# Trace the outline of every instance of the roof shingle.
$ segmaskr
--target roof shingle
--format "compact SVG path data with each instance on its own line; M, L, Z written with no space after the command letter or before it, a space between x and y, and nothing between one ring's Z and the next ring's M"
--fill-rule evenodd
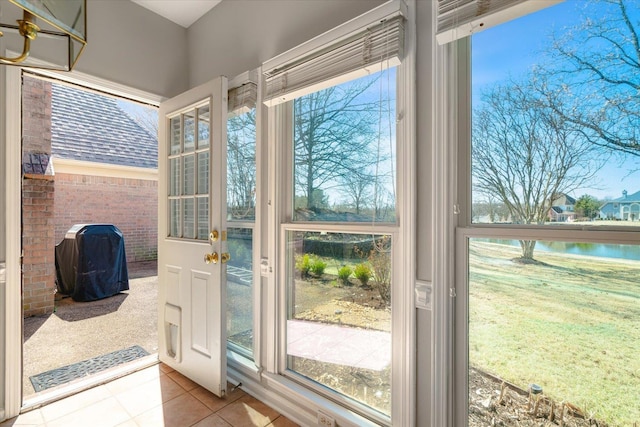
M144 168L157 168L158 145L156 137L147 131L118 106L116 99L64 85L53 83L52 88L52 118L51 122L52 142L52 154L61 158Z

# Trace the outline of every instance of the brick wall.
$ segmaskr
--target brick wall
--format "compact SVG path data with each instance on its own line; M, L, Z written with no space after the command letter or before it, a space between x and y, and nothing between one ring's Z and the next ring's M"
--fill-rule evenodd
M55 282L55 264L53 221L54 182L51 180L24 178L22 189L22 217L23 227L22 246L24 255L23 262L23 307L25 316L31 316L52 313L54 306Z
M115 225L123 233L127 258L128 262L151 260L157 259L157 182L150 180L79 175L56 173L55 180L55 240L57 244L64 238L65 234L74 224L97 223L106 223Z
M54 186L53 177L42 175L24 175L22 183L22 246L24 254L23 261L23 308L25 316L41 315L53 312L54 306L55 276L54 234L53 230L54 216ZM34 153L51 154L51 84L45 81L24 77L23 86L22 127L23 154Z

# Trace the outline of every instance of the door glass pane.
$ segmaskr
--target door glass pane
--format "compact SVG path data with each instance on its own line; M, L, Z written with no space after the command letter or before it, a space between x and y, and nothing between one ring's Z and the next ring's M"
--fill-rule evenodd
M640 388L640 292L640 246L591 243L471 239L468 248L469 311L468 316L470 425L492 425L492 419L503 413L512 414L519 410L521 425L538 425L541 418L549 420L553 407L555 421L561 420L561 410L565 410L564 425L595 425L630 426L640 419L638 392ZM532 260L524 262L518 257L525 246L531 249ZM530 390L540 391L533 397L534 403L528 404ZM504 391L502 403L497 403L503 389L503 382L510 385ZM485 402L499 413L475 409L488 407ZM579 414L587 415L590 421L580 420ZM561 402L569 402L572 406L568 407Z
M180 195L180 158L174 158L169 160L169 196L176 196Z
M287 232L287 272L288 313L286 326L287 346L287 368L385 414L390 416L391 404L391 242L390 235L376 235L306 232Z
M198 108L198 149L203 149L209 147L210 135L210 117L209 106L208 106Z
M209 106L192 109L179 116L170 119L170 152L168 162L168 196L171 197L170 203L169 224L170 236L192 239L207 240L209 233L209 204L208 197L193 198L197 195L208 196L210 188L210 154L208 149L209 143ZM196 152L196 125L198 129L198 142L199 150ZM180 135L184 137L180 145Z
M181 216L180 199L170 199L169 202L170 209L169 216L170 232L169 236L174 237L181 237Z
M251 226L255 219L256 173L256 113L255 102L242 102L241 107L229 112L227 120L227 218L233 227L228 228L228 249L231 257L227 267L227 333L229 348L253 360L253 322L254 318L253 307L253 230Z
M194 151L195 147L195 141L196 137L195 132L195 115L193 111L183 114L184 126L184 146L183 151L185 153Z
M229 116L227 128L228 141L227 152L227 212L231 220L255 220L256 171L255 147L256 143L256 129L255 125L256 109L254 108L246 112Z
M186 198L182 200L184 210L183 215L183 237L186 238L191 239L195 238L195 203L193 198Z
M249 228L234 228L228 228L228 247L231 258L227 264L227 335L229 343L236 344L248 357L252 358L253 338L253 270L252 262L253 248L253 230Z
M197 197L198 205L198 214L197 212L198 224L197 228L198 230L197 239L202 240L207 240L209 237L209 197Z
M197 154L198 164L197 174L198 186L198 194L209 194L209 152L202 152Z
M183 157L183 195L195 195L195 155L188 155Z
M176 117L170 118L170 151L169 149L171 155L179 154L181 152L180 141L181 132L180 134L181 127L180 124L180 116Z
M293 203L295 209L294 220L299 221L366 222L395 222L396 185L396 124L395 99L396 69L392 68L358 79L294 99L294 175L295 191Z

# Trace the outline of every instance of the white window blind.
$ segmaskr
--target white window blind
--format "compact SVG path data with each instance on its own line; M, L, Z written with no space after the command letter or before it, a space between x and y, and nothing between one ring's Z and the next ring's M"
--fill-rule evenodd
M436 37L439 44L445 44L473 34L485 29L534 12L559 3L565 0L438 0L437 9L437 30Z
M363 28L314 50L283 62L277 58L262 65L266 83L265 105L273 106L312 92L388 68L399 65L403 57L404 19L399 11L393 16L387 17Z
M228 90L228 110L229 114L242 114L247 112L256 106L257 100L257 86L254 82L249 82L237 87Z

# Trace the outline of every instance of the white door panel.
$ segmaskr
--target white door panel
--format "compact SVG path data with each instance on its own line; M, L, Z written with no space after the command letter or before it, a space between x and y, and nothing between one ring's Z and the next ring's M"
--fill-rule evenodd
M158 241L159 315L159 356L160 360L222 398L226 392L226 330L225 326L226 268L222 254L226 249L225 232L218 233L224 238L214 240L212 232L226 228L226 150L227 82L223 76L165 102L160 105L159 148L159 237Z

